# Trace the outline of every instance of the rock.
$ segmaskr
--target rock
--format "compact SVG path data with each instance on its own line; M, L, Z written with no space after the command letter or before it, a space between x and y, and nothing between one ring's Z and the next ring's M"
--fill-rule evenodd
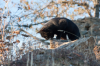
M84 60L87 60L88 63L90 59L96 61L96 57L93 50L95 45L95 41L93 37L88 37L86 38L82 38L78 40L74 41L72 41L69 43L65 43L57 48L57 49L66 48L68 50L69 49L76 53L80 53L84 56Z
M98 45L100 45L100 39L98 42Z
M83 53L84 56L85 56L85 60L89 60L89 59L96 60L95 54L94 54L93 49L94 49L95 41L93 37L86 38L86 40L84 40L85 38L78 41L77 41L78 42L77 45L73 47L73 49L75 52L78 52L78 53ZM82 41L80 44L79 41ZM84 41L83 41L84 40Z
M89 17L91 18L85 18L72 21L77 24L76 25L79 27L80 31L80 32L83 38L84 33L86 37L87 36L89 36L87 37L92 36L100 36L100 19L99 18ZM82 31L86 31L87 30L88 31L88 35L87 33L87 31L86 33ZM86 34L87 34L87 35L86 35Z
M81 32L82 35L85 35L89 32L86 30L82 31Z
M52 39L54 40L50 40L50 49L55 49L56 48L61 44L65 42L68 42L69 44L68 40L62 40Z
M91 24L87 23L85 25L85 30L89 30L90 29L90 25Z
M95 38L97 37L89 37L85 38L81 38L78 40L67 42L61 43L63 44L58 44L58 47L51 49L46 49L48 50L43 49L39 50L40 49L35 50L32 52L28 53L22 57L23 58L19 61L24 62L21 66L23 66L27 65L28 55L29 53L29 66L30 66L30 65L33 59L33 65L34 66L99 66L99 64L98 64L100 60L100 55L99 57L100 53L99 55L100 51L99 53L100 49L100 47L96 47L95 44ZM33 56L33 58L31 57ZM33 52L33 55L32 54Z
M100 42L100 36L94 36L95 41L95 45L98 46L100 46L99 40Z
M100 60L100 46L95 46L94 50L95 56L96 54L96 58L99 62Z
M92 31L93 31L93 36L100 36L100 26L95 26L97 27L94 27Z
M95 46L94 51L96 57L97 63L99 63L100 65L100 46Z

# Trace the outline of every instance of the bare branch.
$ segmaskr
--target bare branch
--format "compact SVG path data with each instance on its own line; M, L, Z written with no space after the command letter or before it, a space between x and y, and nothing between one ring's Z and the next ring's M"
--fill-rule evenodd
M24 30L20 28L20 31L22 31L34 38L36 40L40 41L45 44L46 44L46 45L51 43L46 42L44 41L47 41L36 37Z
M38 25L39 24L48 22L48 20L38 23L27 25L20 25L18 24L13 26L25 27L31 27L33 25Z
M74 4L78 4L78 6L83 6L87 8L90 6L88 4L84 2L85 3L80 3L73 1L62 1L62 3Z
M62 3L74 4L78 4L78 6L83 6L86 10L90 17L92 17L92 16L89 9L88 10L89 6L86 2L80 3L73 1L63 1Z
M93 17L91 14L89 9L86 9L86 10L90 17Z

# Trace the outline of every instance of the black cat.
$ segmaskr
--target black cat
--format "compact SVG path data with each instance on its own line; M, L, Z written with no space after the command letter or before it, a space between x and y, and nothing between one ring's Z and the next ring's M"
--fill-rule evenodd
M79 29L78 28L75 23L74 23L70 20L66 18L54 18L52 19L45 24L38 32L39 33L40 33L42 37L44 37L47 41L50 37L52 39L54 36L55 33L57 36L56 38L58 39L62 39L66 40L66 36L67 34L70 40L74 40L79 39L80 35Z

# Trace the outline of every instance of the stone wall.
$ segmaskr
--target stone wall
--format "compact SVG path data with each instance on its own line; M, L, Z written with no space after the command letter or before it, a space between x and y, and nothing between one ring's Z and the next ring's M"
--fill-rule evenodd
M82 38L83 37L96 36L100 36L100 19L96 18L91 18L93 17L89 18L91 17L87 18L86 18L75 20L72 21L75 22L79 28L81 33Z
M10 66L15 66L13 65L20 66L28 66L26 65L31 66L100 66L99 63L100 63L99 60L100 59L99 57L98 59L99 55L97 55L97 53L99 49L98 47L98 50L95 46L95 39L92 37L86 37L88 38L83 38L78 40L69 42L70 43L66 42L62 43L59 47L57 47L54 49L40 49L34 50L31 52L26 53L28 54L23 55L21 60L15 61L10 64Z

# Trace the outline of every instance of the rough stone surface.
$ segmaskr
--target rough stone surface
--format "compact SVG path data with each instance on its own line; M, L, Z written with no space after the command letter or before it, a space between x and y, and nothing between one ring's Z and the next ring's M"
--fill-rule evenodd
M84 55L86 60L89 59L96 60L95 55L93 51L95 45L95 41L93 37L86 37L88 38L84 38L74 41L73 41L67 44L66 42L66 44L64 43L63 45L59 46L58 50L60 48L64 48L74 50L73 52L83 53L83 55Z
M57 45L59 46L54 49L46 49L48 50L42 49L38 50L38 49L33 51L33 52L30 52L23 56L21 60L19 60L23 63L22 64L21 66L26 66L28 62L28 65L31 66L31 63L33 65L32 66L72 66L70 65L75 66L99 66L99 62L98 64L100 57L98 60L98 55L97 55L99 48L98 49L95 45L95 42L94 37L86 37L88 38L83 38L75 41L71 41L68 43L69 42L64 42L64 43ZM14 61L18 64L20 63L18 61ZM32 57L33 57L33 61L32 61ZM15 63L12 64L12 65L13 66ZM33 55L31 54L33 53ZM30 62L34 62L32 63Z
M81 34L84 38L85 35L86 37L89 36L87 37L92 36L100 36L100 19L96 18L91 18L93 17L89 18L91 17L87 18L86 18L75 20L73 21L76 23L80 30Z

